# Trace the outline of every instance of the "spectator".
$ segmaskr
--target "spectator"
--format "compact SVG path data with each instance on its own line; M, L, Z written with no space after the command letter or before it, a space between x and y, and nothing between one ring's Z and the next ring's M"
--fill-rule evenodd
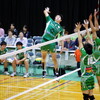
M20 31L19 35L19 39L18 37L15 43L16 46L16 43L20 41L23 45L25 48L27 45L27 38L25 38L23 33L24 32Z
M7 44L7 46L14 46L15 41L16 39L13 35L13 33L11 29L8 30L8 35L5 39L5 41Z
M2 25L0 22L0 38L4 37L4 35L5 33L3 28L1 28L1 24Z
M75 41L73 41L69 38L67 38L64 42L63 46L62 47L62 51L65 50L65 51L70 50L76 50L76 48L74 42Z
M79 43L78 44L78 39L77 37L74 43L76 44L74 45L78 47ZM83 35L81 35L82 37L82 42L85 42L86 40Z
M1 42L0 47L1 45L0 50L0 55L6 54L8 50L7 50L6 46L6 42L2 41L4 42ZM0 63L2 63L3 61L4 67L4 74L9 75L7 65L8 65L7 60L6 58L2 58L1 60L0 58Z
M13 23L11 23L10 28L12 31L14 36L17 37L18 37L18 32L16 28L15 29L15 24Z
M30 38L30 31L29 33L27 25L24 25L23 28L24 37L29 38Z
M29 62L27 58L27 53L25 52L24 52L17 54L15 57L13 63L12 61L13 71L14 71L11 75L12 77L16 75L16 65L19 64L24 64L26 69L26 72L24 76L23 77L25 78L29 76L28 71L29 66ZM16 45L16 50L19 50L24 48L22 43L21 42L17 42Z
M74 55L75 53L75 57L77 64L77 68L80 68L81 54L80 49L76 49ZM78 76L81 77L81 71L79 69L78 74Z

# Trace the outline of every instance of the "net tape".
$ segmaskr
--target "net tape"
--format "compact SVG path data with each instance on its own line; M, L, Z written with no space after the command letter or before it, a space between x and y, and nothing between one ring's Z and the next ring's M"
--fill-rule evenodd
M13 56L19 53L20 53L33 49L38 48L42 46L48 45L48 44L60 41L65 39L68 38L72 37L77 35L77 33L74 33L70 35L66 35L61 37L57 39L52 40L42 43L40 43L36 45L30 46L32 47L27 47L23 49L15 51L10 53L5 53L7 54L0 55L0 59L3 59L7 57ZM86 32L86 30L84 30L79 32L82 34L85 34ZM90 31L91 31L91 28L87 29ZM100 26L99 27L100 29Z

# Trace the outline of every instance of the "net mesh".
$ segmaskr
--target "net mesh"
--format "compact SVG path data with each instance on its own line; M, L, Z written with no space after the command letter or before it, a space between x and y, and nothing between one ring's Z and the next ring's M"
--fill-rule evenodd
M0 67L1 72L0 79L0 98L2 98L2 100L61 100L61 98L65 99L64 96L68 96L69 100L74 98L71 96L73 95L76 99L79 94L81 94L80 83L79 84L80 78L77 73L80 69L81 68L77 69L75 67L75 70L73 71L66 71L66 74L63 75L59 77L55 78L54 77L54 76L50 76L51 72L52 74L53 75L53 67L54 66L50 67L49 71L47 68L48 73L47 77L43 79L42 77L41 79L42 74L41 76L42 71L40 65L41 67L41 64L34 67L33 68L33 64L34 63L30 62L29 72L32 77L25 78L21 77L25 71L25 67L23 66L17 66L17 72L19 76L13 77L8 76L4 75L2 75L3 70L3 66ZM2 55L0 55L0 59L8 57L6 58L8 58L15 55L19 53L28 51L31 52L29 55L31 61L34 59L35 59L34 53L34 49L38 47L39 47L52 43L62 40L66 38L68 38L76 35L78 33L74 33L74 34L62 37L58 39L56 39L43 43L38 44L30 47L28 47L24 49L12 52ZM66 67L64 61L63 63L64 58L65 57L61 55L60 61L58 58L58 62L61 69L62 68ZM67 63L72 64L72 63L76 66L73 62L76 60L71 58L71 55L69 59L68 57L68 61L65 62ZM9 67L9 71L13 72L12 66L11 64ZM99 96L98 91L95 90L96 95ZM86 32L87 31L81 31L82 34ZM12 61L13 59L10 59L10 63ZM82 95L80 95L80 98L82 98ZM51 62L49 59L48 62ZM32 50L32 52L30 51L28 50ZM74 92L74 96L73 94ZM77 95L75 95L76 93ZM19 75L20 74L22 75Z
M22 77L18 77L18 76L13 78L9 78L9 81L4 83L9 85L3 85L5 84L1 85L6 87L6 88L2 90L2 91L1 95L4 95L4 91L6 91L6 96L4 96L6 97L0 96L6 99L4 100L26 100L24 99L29 100L40 100L38 99L42 100L44 99L46 100L48 97L48 100L51 100L53 94L54 95L55 93L54 100L60 100L61 97L62 99L61 93L62 91L66 93L71 91L71 92L73 91L69 89L73 89L70 87L74 85L77 86L77 81L81 80L80 79L77 75L77 71L80 69L78 69L70 72L68 72L68 73L57 78L52 79L48 78L42 79L44 78L35 77L31 78L33 77L26 78L28 79L23 79ZM81 91L79 90L78 90L79 92ZM80 88L79 86L78 88Z

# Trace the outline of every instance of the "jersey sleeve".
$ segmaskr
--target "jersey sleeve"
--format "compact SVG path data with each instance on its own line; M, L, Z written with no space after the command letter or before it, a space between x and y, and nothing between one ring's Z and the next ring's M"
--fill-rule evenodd
M64 31L63 29L60 33L61 37L62 36L64 35Z
M81 48L80 50L81 54L81 58L82 57L86 56L86 52L84 48Z
M7 54L8 50L6 47L6 52Z
M49 16L47 16L46 19L46 23L50 21L51 20L53 19Z
M100 38L97 37L95 40L95 41L98 47L100 44Z

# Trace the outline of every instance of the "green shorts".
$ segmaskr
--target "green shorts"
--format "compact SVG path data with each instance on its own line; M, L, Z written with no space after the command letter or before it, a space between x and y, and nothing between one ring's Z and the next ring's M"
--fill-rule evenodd
M94 87L94 82L95 84L94 79L94 75L88 75L84 74L81 78L81 89L82 91L89 90L93 89Z
M29 64L30 63L30 59L29 58L25 59L28 60ZM21 64L24 64L24 61L22 61ZM17 59L19 60L23 59L21 58L22 59Z
M55 50L56 44L57 43L52 43L41 47L42 52L43 51L47 51L53 53L57 50ZM45 42L49 41L43 38L42 41L42 43Z
M96 76L100 76L100 62L97 62L95 65L97 69L96 74Z

